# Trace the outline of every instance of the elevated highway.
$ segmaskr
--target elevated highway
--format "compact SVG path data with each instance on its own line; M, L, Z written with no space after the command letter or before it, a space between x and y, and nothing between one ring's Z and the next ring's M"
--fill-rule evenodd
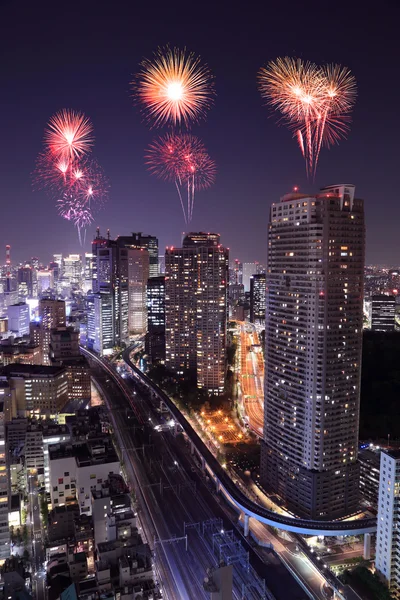
M190 424L172 401L156 384L131 362L130 357L131 348L127 348L123 353L123 359L134 377L147 387L152 394L165 405L174 420L181 428L191 443L192 451L196 453L203 466L215 483L217 489L238 512L243 513L245 528L248 532L248 525L250 517L275 528L303 535L318 535L331 536L368 534L376 532L376 518L366 518L347 521L323 521L311 520L283 515L261 506L247 497L233 482L226 471L210 451ZM128 396L133 407L134 401L127 387L109 364L85 348L81 348L82 352L102 365L117 384Z

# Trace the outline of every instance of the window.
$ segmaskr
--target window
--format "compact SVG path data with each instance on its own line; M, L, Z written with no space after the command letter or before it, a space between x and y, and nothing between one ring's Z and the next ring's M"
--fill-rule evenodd
M59 497L64 497L64 492L60 492L59 495Z
M58 484L63 484L63 478L59 478L58 480Z
M58 490L58 486L53 486L53 492L57 492Z
M81 487L80 489L80 493L84 493L84 487Z
M65 490L70 489L70 485L68 484L65 485Z
M69 477L69 472L64 472L64 476L67 477Z
M97 479L97 483L100 484L102 484L102 479Z
M96 479L96 475L95 474L91 474L90 477L90 479Z
M54 504L58 504L58 499L55 499L54 502Z

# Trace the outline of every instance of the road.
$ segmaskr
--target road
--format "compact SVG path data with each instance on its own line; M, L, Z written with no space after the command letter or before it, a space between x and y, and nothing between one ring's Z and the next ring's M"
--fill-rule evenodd
M223 506L213 487L205 478L199 467L195 467L190 455L190 450L182 435L174 437L173 431L157 432L153 427L162 421L162 417L150 400L147 390L140 389L129 379L125 379L125 385L130 387L131 395L136 392L134 412L130 411L125 397L103 372L96 369L94 376L112 403L111 415L116 425L116 431L123 449L125 461L124 467L134 483L140 507L140 518L144 533L155 555L155 567L163 586L164 597L174 600L194 599L205 600L210 597L203 589L203 581L207 568L218 563L219 551L223 552L222 541L216 542L216 536L226 536L224 543L237 555L234 572L234 598L240 600L245 589L245 596L248 600L269 597L263 590L261 575L266 577L268 586L277 600L297 599L302 600L308 597L285 568L278 569L262 562L250 544L237 531L237 514ZM189 548L185 551L186 539L173 541L186 535Z
M45 600L46 596L46 583L45 570L43 566L45 558L45 554L43 544L43 538L39 499L37 475L30 474L28 477L28 484L30 511L30 517L32 536L32 544L31 548L32 560L32 576L35 593L35 597L39 600Z
M245 414L248 418L249 427L259 436L263 434L264 402L264 362L257 331L253 324L245 322L236 322L240 329L238 354L237 363L237 369L239 376L239 400L242 401Z

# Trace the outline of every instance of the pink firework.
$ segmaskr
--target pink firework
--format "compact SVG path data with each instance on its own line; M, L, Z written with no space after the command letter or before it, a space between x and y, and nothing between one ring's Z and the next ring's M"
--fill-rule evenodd
M193 213L195 191L208 187L215 181L216 169L215 162L210 158L203 144L197 137L187 134L167 134L151 144L146 154L146 162L151 173L164 180L174 182L177 189L186 223L191 221ZM182 192L186 193L187 197L186 208L183 199Z
M73 160L87 154L90 151L93 144L93 127L89 119L82 113L67 109L64 109L51 117L45 132L45 142L52 155L68 160Z

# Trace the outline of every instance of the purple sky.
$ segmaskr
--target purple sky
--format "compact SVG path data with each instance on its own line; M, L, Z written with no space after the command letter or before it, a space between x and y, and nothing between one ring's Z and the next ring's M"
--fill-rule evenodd
M44 192L32 192L31 173L42 144L44 126L52 114L63 107L84 111L93 121L96 138L94 153L111 182L110 199L87 234L90 241L97 224L113 236L139 230L159 236L161 250L167 245L179 245L184 224L175 188L150 176L144 167L144 149L159 132L148 130L130 96L129 82L141 59L167 43L190 49L202 56L216 76L217 100L206 121L193 128L192 132L202 138L218 166L217 182L211 189L197 194L191 230L219 231L233 258L264 261L269 204L298 184L300 191L316 191L320 186L337 182L355 183L357 196L365 198L367 221L367 261L400 264L400 204L397 191L399 171L399 59L398 30L399 8L392 2L380 2L376 13L368 12L366 4L346 2L329 3L329 13L322 2L237 3L238 11L232 3L109 2L85 0L64 3L3 0L0 6L1 133L0 138L0 249L10 242L14 261L37 255L46 263L53 253L81 252L74 227L59 217L53 202ZM320 62L337 62L349 66L357 78L359 92L349 139L333 149L322 151L315 183L306 181L303 159L289 131L264 107L256 85L256 72L266 61L286 54Z

